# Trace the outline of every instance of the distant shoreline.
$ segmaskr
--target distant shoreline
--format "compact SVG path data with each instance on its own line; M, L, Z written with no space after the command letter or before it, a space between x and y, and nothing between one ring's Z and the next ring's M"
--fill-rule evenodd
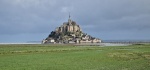
M40 43L0 43L0 45L4 45L2 44L6 45L4 44L8 45L11 44L9 45L14 44L42 44Z
M72 44L68 43L69 44L58 44L60 43L52 44L46 44L49 45L74 45L79 46L77 45L81 46L84 45L84 46L88 45L86 46L123 46L135 44L150 44L150 40L103 40L102 43L86 43L74 44L76 43ZM17 44L15 45L19 44L17 45L21 44L19 45L28 44L32 45L33 43L33 45L36 44L41 44L41 42L39 41L32 41L28 42L16 43L0 43L0 45L12 45L15 44L13 45Z
M88 43L74 44L58 44L60 43L52 44L48 44L34 43L0 43L0 45L67 45L80 46L127 46L132 44L127 44L113 43Z

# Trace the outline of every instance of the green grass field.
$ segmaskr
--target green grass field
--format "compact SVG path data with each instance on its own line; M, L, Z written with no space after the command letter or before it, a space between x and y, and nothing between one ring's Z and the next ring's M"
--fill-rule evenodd
M82 46L62 45L0 45L0 70L150 70L150 45L135 45L127 46L109 47L89 46Z

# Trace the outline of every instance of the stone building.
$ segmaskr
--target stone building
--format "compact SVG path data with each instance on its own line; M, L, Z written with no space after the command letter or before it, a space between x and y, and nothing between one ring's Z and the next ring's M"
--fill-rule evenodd
M55 31L60 32L78 32L82 31L79 25L76 24L76 22L71 20L69 16L68 22L64 22L62 26L61 24L61 26L56 28Z

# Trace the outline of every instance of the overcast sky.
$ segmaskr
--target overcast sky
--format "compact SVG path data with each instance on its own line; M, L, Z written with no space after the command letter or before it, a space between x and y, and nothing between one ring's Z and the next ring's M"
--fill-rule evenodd
M63 22L69 21L68 20L68 15L70 11L71 13L71 19L75 21L79 24L82 29L82 31L86 33L95 37L97 37L103 40L150 40L150 0L0 0L0 42L19 42L36 41L40 41L48 36L51 31L55 30L55 28L63 24Z

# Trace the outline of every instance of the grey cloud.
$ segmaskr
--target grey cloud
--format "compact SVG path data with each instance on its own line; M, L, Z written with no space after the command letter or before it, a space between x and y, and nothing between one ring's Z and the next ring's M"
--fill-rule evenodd
M150 1L148 0L123 0L125 1L119 0L0 0L0 34L6 34L4 35L11 34L34 33L48 33L53 30L64 22L66 22L68 18L68 13L71 12L71 18L79 24L86 33L93 34L96 32L99 32L96 34L98 38L98 36L103 35L102 38L112 38L108 36L119 33L121 34L119 35L131 37L129 36L132 35L137 34L136 30L137 32L138 30L142 37L146 34L150 34L148 31L150 30L150 23L149 25L150 19L150 10L149 5L150 7ZM126 31L124 32L131 34L129 35L125 35L120 32L124 31Z

